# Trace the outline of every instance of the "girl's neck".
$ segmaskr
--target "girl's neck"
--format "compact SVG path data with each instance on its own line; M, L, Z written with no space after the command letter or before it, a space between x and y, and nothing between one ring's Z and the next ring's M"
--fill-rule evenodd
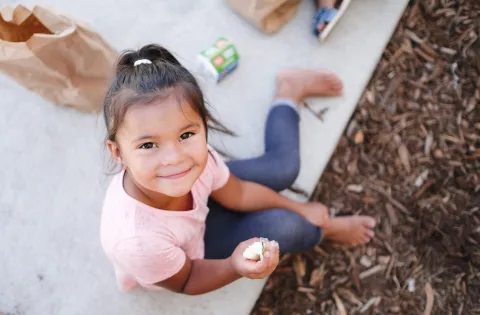
M191 193L181 197L172 197L159 193L146 190L139 186L135 181L129 174L126 170L123 180L123 184L125 192L135 199L154 208L163 210L178 211L185 211L193 209L193 197Z

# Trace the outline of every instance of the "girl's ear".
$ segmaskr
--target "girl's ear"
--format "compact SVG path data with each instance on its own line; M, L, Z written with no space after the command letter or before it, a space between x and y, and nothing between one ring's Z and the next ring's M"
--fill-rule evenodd
M112 156L116 163L121 164L122 164L121 153L120 155L120 150L117 143L113 141L107 139L106 144Z

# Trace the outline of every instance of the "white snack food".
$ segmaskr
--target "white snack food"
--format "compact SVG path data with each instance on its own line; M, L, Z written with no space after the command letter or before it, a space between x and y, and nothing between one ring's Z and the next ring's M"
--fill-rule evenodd
M254 243L247 247L243 253L243 255L246 259L258 261L258 260L263 261L263 255L267 250L268 252L268 239L264 238L260 238L260 241Z

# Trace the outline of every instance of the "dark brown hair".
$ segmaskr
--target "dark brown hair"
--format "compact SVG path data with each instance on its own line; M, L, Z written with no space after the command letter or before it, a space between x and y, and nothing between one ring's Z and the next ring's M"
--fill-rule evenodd
M154 101L167 98L173 96L180 97L182 101L187 101L200 116L206 129L211 129L232 135L234 134L216 119L211 114L207 108L203 93L195 77L164 47L154 44L149 44L136 51L130 49L121 53L116 65L116 74L106 93L103 104L104 117L107 130L107 139L115 142L117 132L124 119L128 108L135 104L149 104ZM134 66L135 61L147 58L151 63Z

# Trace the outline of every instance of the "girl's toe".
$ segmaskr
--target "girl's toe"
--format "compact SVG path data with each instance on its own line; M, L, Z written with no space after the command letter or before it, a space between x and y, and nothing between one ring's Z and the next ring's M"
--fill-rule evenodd
M373 230L367 230L366 234L370 239L373 238L375 234Z

